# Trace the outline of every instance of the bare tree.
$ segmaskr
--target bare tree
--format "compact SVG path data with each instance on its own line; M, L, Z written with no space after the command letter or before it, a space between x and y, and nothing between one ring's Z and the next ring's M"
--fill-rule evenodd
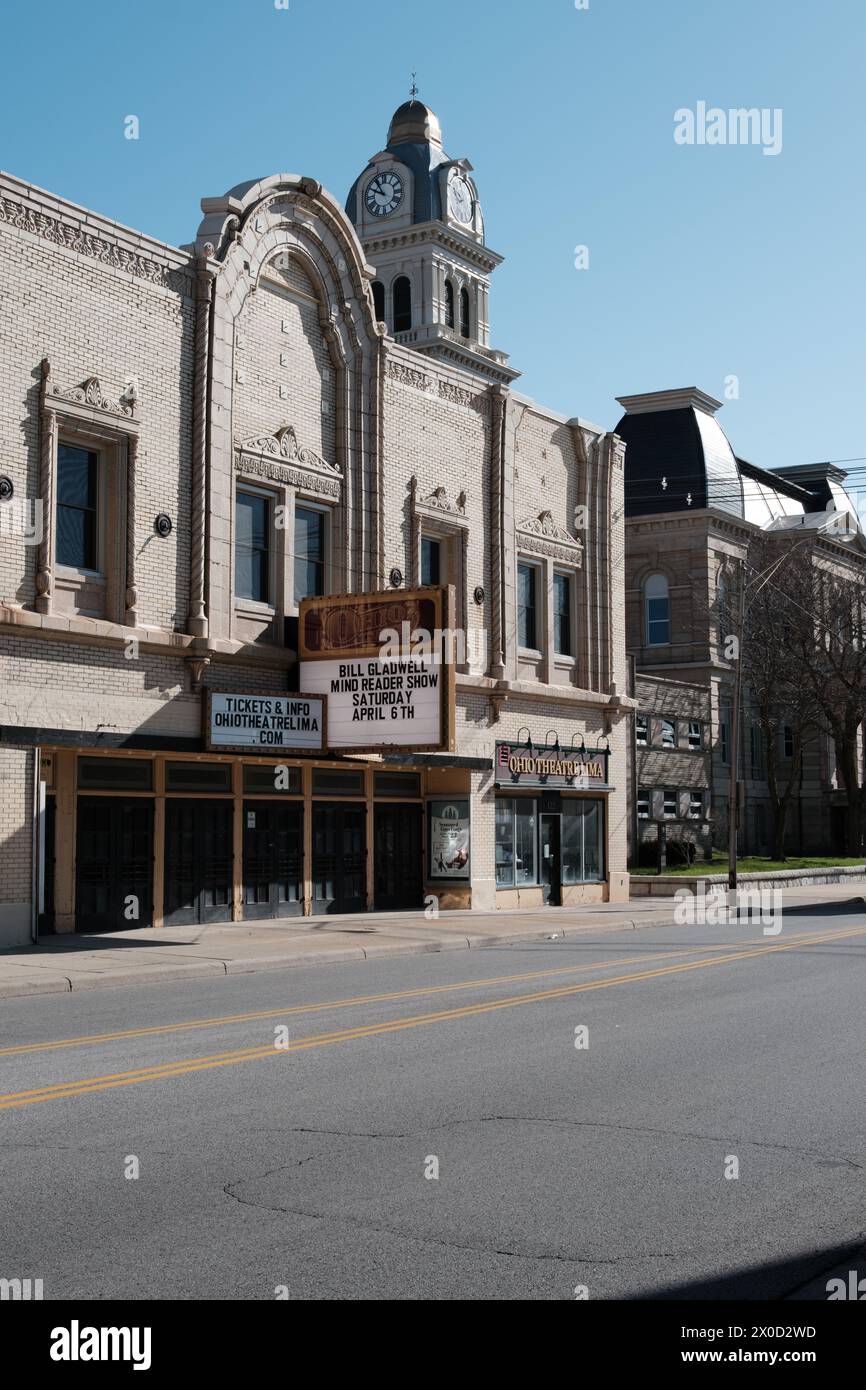
M791 599L784 590L791 565L796 567L801 554L792 546L763 535L751 541L744 565L746 595L742 639L743 680L749 692L751 706L761 732L773 825L773 857L781 862L786 858L785 843L791 808L799 795L805 749L818 735L822 725L822 712L811 682L804 679L799 644L793 640L794 627L791 620ZM789 765L783 769L780 765L786 730L790 735L791 748Z
M780 593L791 622L793 640L803 675L835 745L838 772L846 793L845 824L846 854L858 858L863 849L866 785L863 762L863 728L866 717L866 566L834 553L835 547L819 545L808 555L793 556L791 567L779 576Z

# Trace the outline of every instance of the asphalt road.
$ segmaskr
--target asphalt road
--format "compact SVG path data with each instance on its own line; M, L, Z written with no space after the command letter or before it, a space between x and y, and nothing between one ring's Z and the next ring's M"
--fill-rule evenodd
M656 928L576 939L129 989L7 1000L0 1010L0 1175L3 1197L1 1278L43 1278L45 1299L273 1299L282 1288L290 1298L572 1299L585 1286L590 1298L785 1297L838 1263L844 1248L864 1240L866 909L857 901L787 914L780 935L767 938L755 925ZM588 1028L588 1047L575 1047L575 1028Z

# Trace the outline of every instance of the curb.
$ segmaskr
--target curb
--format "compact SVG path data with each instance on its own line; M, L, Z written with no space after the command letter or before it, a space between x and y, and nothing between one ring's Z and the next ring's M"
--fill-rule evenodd
M144 966L135 969L96 974L86 978L64 975L44 979L0 980L0 999L129 987L137 984L174 983L184 980L208 979L281 970L293 970L303 966L365 961L532 943L536 941L565 939L591 933L609 934L649 927L674 925L670 919L648 921L628 918L608 927L597 925L567 928L549 922L543 929L493 937L459 936L439 942L416 942L370 950L362 946L303 953L293 960L284 955L263 957L253 960L207 960L186 965Z

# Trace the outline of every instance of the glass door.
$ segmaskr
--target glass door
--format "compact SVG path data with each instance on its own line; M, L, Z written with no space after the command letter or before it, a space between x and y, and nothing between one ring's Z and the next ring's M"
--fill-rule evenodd
M544 905L559 905L561 901L560 878L560 816L543 814L540 817L540 873Z

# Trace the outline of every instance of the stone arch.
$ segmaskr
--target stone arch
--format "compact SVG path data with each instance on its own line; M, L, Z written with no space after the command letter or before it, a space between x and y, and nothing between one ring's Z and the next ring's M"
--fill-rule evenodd
M317 291L320 324L335 366L335 462L343 476L343 516L352 520L343 526L343 572L347 587L374 587L370 577L381 574L380 413L382 339L377 328L370 285L375 272L366 262L353 229L340 205L314 181L296 175L280 174L234 188L221 198L203 200L204 216L194 248L209 277L209 344L202 472L192 483L204 492L206 503L198 508L201 547L207 535L209 550L205 589L198 606L205 613L197 635L222 640L230 636L231 516L234 459L233 416L235 324L250 294L257 291L264 269L276 254L285 253L297 258Z

